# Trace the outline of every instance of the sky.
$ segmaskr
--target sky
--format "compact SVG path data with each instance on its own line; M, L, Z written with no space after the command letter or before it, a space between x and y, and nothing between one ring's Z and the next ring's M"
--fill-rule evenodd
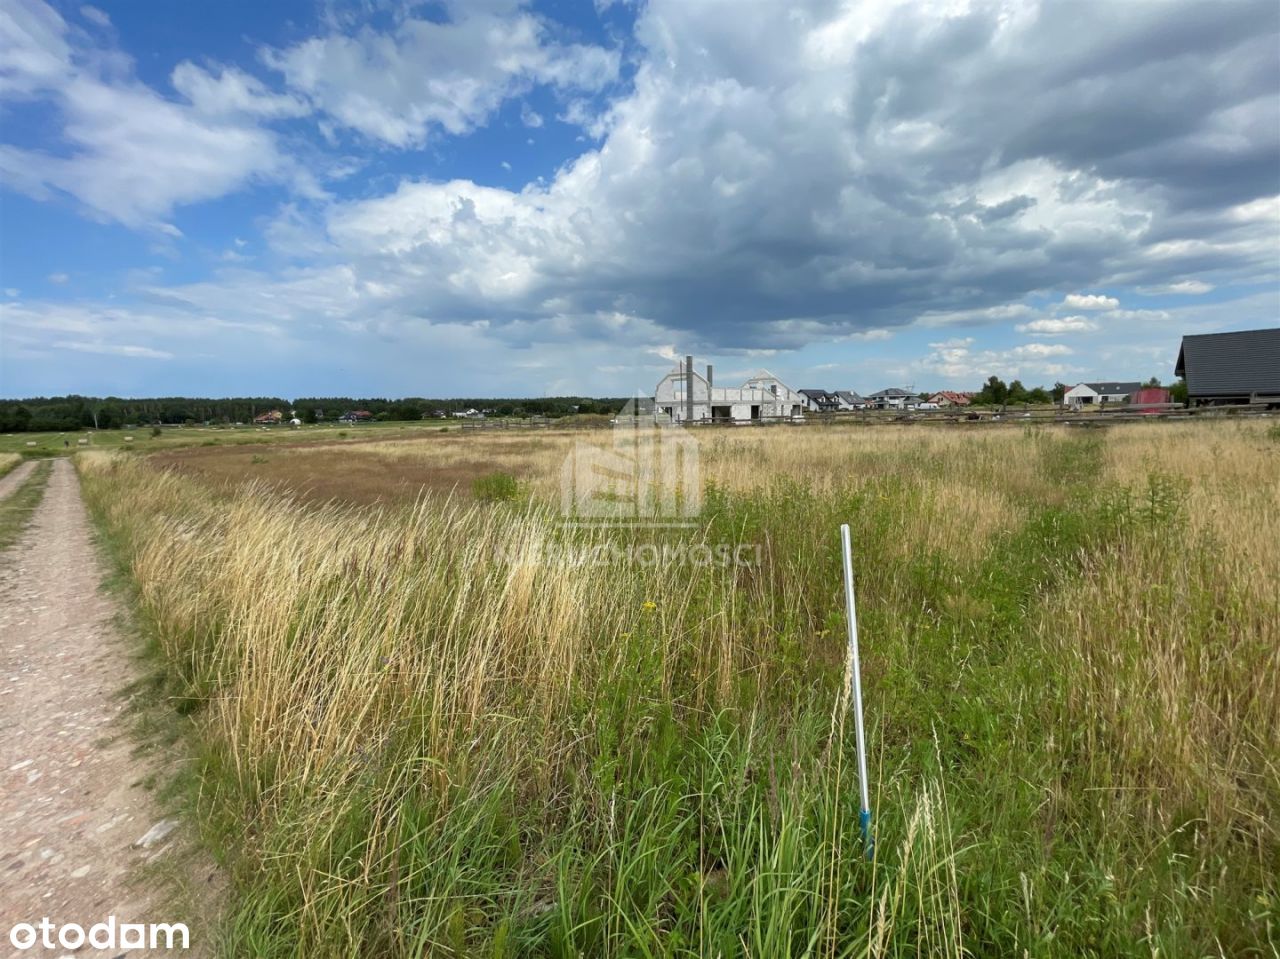
M127 0L118 4L0 0L0 395L619 396L647 390L686 352L715 365L718 384L767 368L797 389L976 389L990 375L1036 383L1171 378L1182 334L1280 326L1280 5L1273 0L1055 0L860 0L600 0L381 2Z

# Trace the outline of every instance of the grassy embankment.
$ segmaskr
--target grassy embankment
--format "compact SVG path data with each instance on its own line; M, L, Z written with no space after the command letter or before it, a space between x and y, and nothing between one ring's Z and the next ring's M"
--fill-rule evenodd
M1252 426L1142 424L1082 437L1063 431L780 430L709 434L701 447L711 487L694 540L760 544L759 568L553 568L510 557L514 548L597 542L608 534L563 530L546 502L556 458L533 454L529 501L475 502L431 496L405 507L316 506L254 488L228 493L127 457L93 454L80 458L88 500L137 584L140 609L168 673L173 702L194 722L200 817L230 871L227 954L519 956L1266 955L1280 943L1280 607L1273 572L1280 567L1280 444ZM844 634L836 526L854 526L877 837L875 861L862 856L851 728L843 723Z
M51 469L51 463L41 463L10 494L0 499L0 552L6 550L18 540L43 497ZM0 462L0 476L8 472L13 468L5 469Z

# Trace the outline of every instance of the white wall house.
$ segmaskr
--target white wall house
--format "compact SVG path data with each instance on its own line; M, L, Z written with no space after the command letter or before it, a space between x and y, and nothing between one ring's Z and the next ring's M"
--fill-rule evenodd
M1123 403L1142 386L1136 382L1096 382L1094 383L1081 383L1064 392L1063 407L1075 408Z
M768 419L799 419L813 406L805 396L789 387L768 371L762 371L748 379L740 386L723 387L714 385L711 367L707 368L708 376L686 369L682 365L666 375L655 387L654 402L656 409L665 413L676 423L690 421L686 392L688 383L692 381L692 422L715 421L744 421Z
M880 409L914 409L922 401L921 397L902 389L896 388L889 388L872 394L867 399L873 408Z

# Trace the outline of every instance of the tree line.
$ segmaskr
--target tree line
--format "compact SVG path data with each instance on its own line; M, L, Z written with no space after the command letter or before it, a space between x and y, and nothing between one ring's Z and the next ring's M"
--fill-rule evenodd
M294 413L306 423L336 421L346 413L359 410L368 412L377 421L409 421L476 409L497 416L557 418L575 414L613 414L622 408L626 399L574 397L518 398L398 398L314 397L291 400L279 397L199 398L184 397L142 398L67 396L0 400L0 432L73 431L83 429L119 429L124 427L251 423L255 416L277 409L287 416Z

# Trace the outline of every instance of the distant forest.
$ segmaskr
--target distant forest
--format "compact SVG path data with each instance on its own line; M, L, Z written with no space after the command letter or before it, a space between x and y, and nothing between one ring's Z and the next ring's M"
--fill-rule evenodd
M621 409L626 399L584 397L405 399L333 397L300 398L292 401L278 397L199 398L177 397L137 399L110 397L71 396L0 400L0 432L70 431L84 428L113 429L146 425L223 424L250 423L256 415L278 409L287 417L292 410L306 423L335 421L348 411L369 411L377 421L412 421L474 408L496 416L542 416L553 418L582 413L613 414Z

